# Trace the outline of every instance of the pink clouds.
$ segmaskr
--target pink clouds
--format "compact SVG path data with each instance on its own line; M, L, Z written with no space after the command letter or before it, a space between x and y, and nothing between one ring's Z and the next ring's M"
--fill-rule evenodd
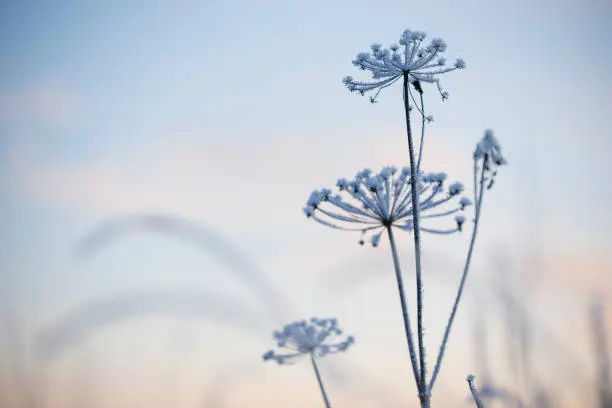
M553 257L548 258L544 269L546 273L546 279L555 282L556 284L569 292L580 294L599 296L605 299L612 299L612 279L609 277L612 270L612 259L609 254L602 251L578 249L573 251L569 250L555 252Z

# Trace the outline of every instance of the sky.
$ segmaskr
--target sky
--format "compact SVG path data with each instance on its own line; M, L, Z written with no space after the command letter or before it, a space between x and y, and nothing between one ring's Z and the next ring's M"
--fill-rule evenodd
M416 406L415 389L410 377L388 243L376 248L358 246L359 234L331 230L306 219L301 211L310 193L366 167L407 166L405 126L399 85L382 91L377 104L347 91L340 80L346 75L367 79L350 61L376 41L389 46L407 27L447 41L447 59L465 58L467 69L443 75L442 84L451 97L443 103L434 87L425 88L426 108L436 118L428 128L424 169L446 172L471 188L471 153L486 129L493 129L509 162L486 197L472 271L435 397L439 406L463 406L468 395L464 378L486 360L494 361L495 381L519 392L528 392L513 375L508 334L504 333L502 293L510 293L523 307L532 327L536 382L569 404L586 387L595 393L588 311L593 297L612 298L612 219L608 211L612 188L607 178L612 128L612 54L606 51L612 39L612 5L605 1L384 1L182 1L166 2L1 2L0 18L0 243L0 362L0 407L15 407L34 397L39 407L246 407L315 406L322 402L307 360L287 368L261 362L261 355L274 345L270 333L286 322L314 316L338 318L341 326L358 340L352 350L320 361L334 406ZM424 236L427 342L433 361L458 282L469 237L465 234L442 237ZM164 214L193 222L198 231L186 237L135 228L104 241L85 257L77 244L107 222L141 214ZM399 236L400 254L409 293L414 293L413 253L409 236ZM471 335L481 310L488 325L488 359Z

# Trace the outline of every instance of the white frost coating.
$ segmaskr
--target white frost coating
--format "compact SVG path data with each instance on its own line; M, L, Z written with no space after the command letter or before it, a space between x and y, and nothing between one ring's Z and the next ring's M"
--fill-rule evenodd
M468 206L472 205L472 201L468 198L466 197L462 197L459 202L463 209L464 208L467 206Z
M461 215L457 215L455 218L455 220L457 224L457 228L460 232L462 229L462 227L466 219L465 216Z
M482 203L484 192L493 186L495 176L497 175L497 166L506 165L507 161L502 155L500 145L493 135L492 130L486 130L484 136L478 143L473 153L474 165L474 198L475 212L474 225L467 255L460 283L445 330L429 385L429 392L433 389L441 367L450 334L453 324L462 296L469 271L473 254L479 222L481 217ZM456 219L459 230L466 219ZM466 205L471 201L466 199L459 204ZM469 378L468 380L472 389L472 385Z
M488 155L495 165L506 165L507 163L501 152L501 146L497 140L494 136L492 130L486 130L484 135L480 142L477 145L473 155L474 159L480 159L487 155Z
M493 186L495 177L497 174L497 167L508 164L501 151L501 146L493 134L493 130L486 130L483 137L476 146L473 156L475 162L482 170L487 189L489 189Z
M460 194L464 189L464 185L463 184L459 182L455 182L449 186L449 194L454 195Z
M399 44L393 44L387 49L378 44L373 44L369 53L359 53L352 62L362 70L371 71L373 82L366 82L358 81L350 76L344 77L343 82L351 92L356 91L363 95L367 92L377 89L377 93L369 99L374 103L379 91L389 86L407 74L412 84L423 82L436 84L443 100L448 98L448 93L442 90L439 81L439 75L458 69L464 69L466 65L464 59L457 59L453 66L446 66L446 59L440 55L446 51L446 45L442 39L434 38L428 46L423 44L426 34L422 32L405 30L400 39Z
M314 357L322 357L326 355L346 351L354 342L354 336L348 336L343 341L338 341L343 332L338 328L337 319L321 319L314 317L308 322L305 320L293 322L285 325L281 331L274 332L273 336L277 343L277 347L291 350L286 354L278 354L274 350L270 350L263 355L263 361L273 360L280 364L288 364L287 362L306 355Z
M411 195L410 168L403 168L399 173L395 167L385 167L376 175L369 168L358 172L353 180L339 179L336 184L339 193L335 194L329 189L314 190L304 208L305 215L329 227L345 230L360 231L364 234L373 233L370 239L372 246L378 246L383 228L394 226L407 231L413 231L413 208ZM453 207L432 211L449 202L463 191L463 184L457 182L450 185L445 193L444 184L448 176L444 173L420 173L418 177L419 183L418 192L422 220L447 216L463 210L471 201L465 197L457 201ZM425 233L450 234L460 230L460 224L455 228L444 230L421 228ZM360 244L364 244L366 240L360 239Z
M372 235L371 239L371 243L373 247L377 247L380 241L382 231L381 231L376 234Z

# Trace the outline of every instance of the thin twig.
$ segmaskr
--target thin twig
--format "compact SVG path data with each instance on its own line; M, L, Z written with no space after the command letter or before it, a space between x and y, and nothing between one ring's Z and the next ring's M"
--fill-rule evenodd
M468 383L472 396L477 407L478 408L484 408L484 404L480 398L477 390L473 383L475 377L473 375L469 375L466 379Z
M420 110L422 119L421 128L421 135L419 148L419 152L417 164L417 172L419 172L421 167L422 157L424 147L424 143L425 129L426 118L424 110L424 105L423 94L421 91L420 96Z
M477 196L474 225L469 248L463 272L458 290L446 328L440 348L436 363L429 387L429 392L431 393L439 372L450 333L463 292L465 284L468 274L476 239L480 217L482 202L484 194L484 183L485 179L484 175L487 164L487 159L485 158L482 168L478 191L476 192ZM477 168L475 164L475 172L477 172Z
M420 227L419 228L420 214L418 195L417 174L417 168L414 157L414 150L411 127L410 118L409 87L409 76L407 72L404 75L404 100L410 163L411 195L413 208L413 230L415 257L416 280L417 292L417 331L420 369L419 388L419 395L422 407L429 407L429 397L427 385L426 358L424 339L423 314L423 288L421 266Z
M313 355L311 353L311 360L314 371L324 400L325 406L327 408L331 408L331 406L327 395L321 378L320 373L317 366Z

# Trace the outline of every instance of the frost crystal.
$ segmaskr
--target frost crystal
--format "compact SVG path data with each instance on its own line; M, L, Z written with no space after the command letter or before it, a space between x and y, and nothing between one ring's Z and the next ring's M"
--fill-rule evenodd
M360 231L373 233L370 242L375 248L378 244L384 228L394 226L407 231L413 231L413 206L411 195L410 168L403 168L398 175L395 167L385 167L376 175L369 168L359 172L353 180L339 179L337 183L338 194L333 194L330 189L315 190L308 200L304 209L306 216L315 220L322 224L336 229ZM426 219L447 216L462 210L472 202L465 197L461 198L454 208L434 212L433 210L457 197L463 190L462 183L452 183L445 193L444 184L447 177L445 173L420 173L418 177L418 191L421 219ZM464 219L456 218L456 228L443 230L420 227L422 231L441 234L453 233L460 230ZM362 238L360 244L366 243Z
M419 83L436 83L443 100L448 98L448 93L442 90L439 81L439 75L458 69L464 69L466 65L464 60L458 58L452 66L446 66L446 59L440 55L446 51L446 45L442 39L434 38L428 46L423 44L426 34L422 32L405 30L400 39L399 44L393 44L387 49L378 44L372 44L370 53L359 53L353 61L353 64L362 70L371 71L373 82L365 82L357 81L350 76L344 77L343 82L351 92L356 91L363 95L367 92L378 89L377 93L370 99L373 103L381 90L391 85L404 75L408 75L410 81L418 91L423 92Z
M277 354L274 350L270 350L263 355L263 361L273 360L280 364L287 364L287 362L305 355L310 355L314 357L322 357L326 355L346 351L354 342L353 336L349 336L342 341L338 341L340 337L343 333L338 327L336 319L319 319L314 317L308 322L304 320L290 323L285 325L281 331L274 332L274 338L277 343L277 347L290 350L292 352L285 354Z

